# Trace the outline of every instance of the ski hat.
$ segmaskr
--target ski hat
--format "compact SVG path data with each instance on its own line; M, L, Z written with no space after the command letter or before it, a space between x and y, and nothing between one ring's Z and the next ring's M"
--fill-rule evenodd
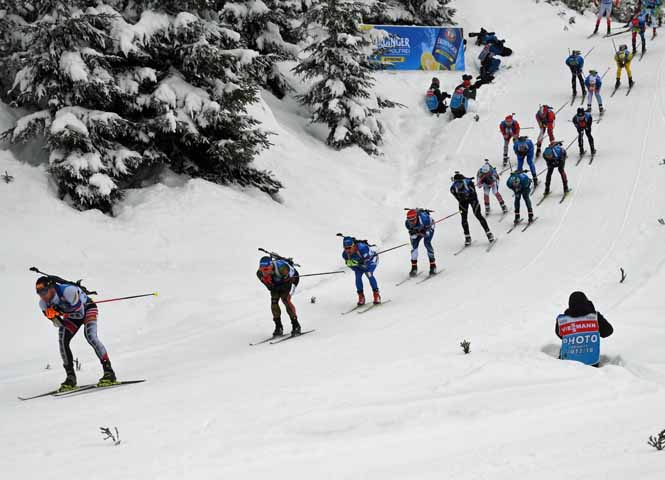
M480 168L481 173L485 174L490 172L491 171L491 167L488 162L488 160L485 160L486 163Z
M432 84L433 85L440 86L440 82L438 78L437 77L433 77L431 82Z
M505 122L508 123L512 123L513 121L513 116L511 115L509 115L505 117Z
M42 276L37 279L36 284L36 291L39 293L40 290L46 290L51 288L55 286L56 283L54 279L50 277L46 276Z
M623 44L619 46L619 51L623 51L628 49L627 45Z
M593 305L583 292L579 291L575 291L570 295L569 300L569 307L570 311L577 312L593 311L595 310Z
M595 75L598 73L596 69L590 69L589 72L590 74Z
M259 264L260 269L262 269L262 270L273 266L271 257L267 256L265 256L260 259Z
M466 179L466 177L462 174L460 172L456 172L453 178L456 181L462 181Z
M575 55L576 56L581 54L581 51L577 50L572 50L572 55Z
M577 115L579 116L583 116L585 113L585 109L583 107L579 107L577 110Z
M407 211L406 217L408 221L412 222L416 222L418 218L418 214L417 210L413 209L411 209Z
M354 238L349 236L345 236L343 239L343 247L345 248L349 248L353 246L355 242L355 240Z
M528 140L528 136L524 135L523 135L519 137L518 136L518 141L522 142L526 142L524 141Z

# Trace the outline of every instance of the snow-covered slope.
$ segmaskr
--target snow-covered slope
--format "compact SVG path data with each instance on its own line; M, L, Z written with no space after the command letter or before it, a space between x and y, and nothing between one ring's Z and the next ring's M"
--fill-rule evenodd
M382 118L387 129L383 158L369 158L359 150L332 152L321 145L322 133L293 102L279 102L265 94L262 117L268 128L280 134L258 163L274 171L286 185L280 205L259 194L179 178L129 195L117 219L94 212L78 213L56 200L43 170L17 162L6 152L0 152L0 172L8 171L16 181L0 185L3 254L0 260L0 289L3 295L4 342L0 354L0 470L6 478L78 479L315 478L596 479L657 479L665 469L665 458L646 446L647 436L664 428L665 372L662 284L665 280L664 228L657 221L665 207L659 187L665 173L659 139L665 125L665 47L660 36L633 68L637 86L628 98L621 92L606 101L607 115L595 131L599 153L593 165L567 166L574 194L561 205L552 198L537 209L538 223L526 232L506 236L507 222L489 217L500 244L488 255L481 246L483 234L474 219L469 220L477 245L458 257L451 256L463 240L458 218L441 223L434 240L442 275L423 285L394 286L410 268L406 248L384 255L377 274L384 298L393 301L366 315L339 315L356 301L351 274L303 280L295 301L304 328L317 328L317 333L277 346L248 347L248 343L271 333L268 295L254 278L259 245L296 257L305 273L341 267L338 231L367 237L387 247L406 241L402 207L418 205L435 209L438 217L455 211L456 204L448 192L450 175L457 169L471 176L486 157L498 162L501 147L497 124L511 111L528 127L540 102L559 106L569 98L569 76L563 64L567 48L594 49L586 64L603 72L611 63L611 43L603 39L586 40L592 17L581 19L566 32L555 7L529 0L467 0L458 3L458 20L466 28L492 27L516 52L491 87L482 87L475 108L481 120L468 116L452 123L428 116L420 106L430 73L379 74L376 90L409 108L387 111ZM160 291L156 300L109 304L101 309L100 335L121 378L148 378L147 384L70 398L17 402L16 395L42 392L63 380L55 331L37 311L30 265L71 277L82 276L105 296ZM574 289L583 289L615 327L615 334L602 343L604 368L596 369L558 360L553 321ZM92 352L80 334L72 346L83 363L79 382L94 381L101 372ZM572 108L565 108L555 129L559 138L573 140ZM99 426L117 426L124 442L116 448L101 441ZM459 74L439 75L448 90L459 81ZM472 355L464 356L458 345L463 338L471 341ZM619 284L621 266L629 274L625 283ZM554 193L562 188L555 174Z

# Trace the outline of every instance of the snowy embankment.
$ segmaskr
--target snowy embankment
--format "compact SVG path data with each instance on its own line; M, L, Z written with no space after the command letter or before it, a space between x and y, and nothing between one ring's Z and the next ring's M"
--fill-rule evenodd
M279 346L247 347L272 330L267 293L254 278L259 245L297 258L306 273L341 267L339 231L369 238L387 247L405 241L402 208L416 205L436 209L437 219L457 209L448 191L450 175L457 169L471 176L487 157L498 163L501 147L496 125L508 113L515 112L523 126L533 126L533 115L541 102L557 107L569 98L569 79L563 63L567 48L595 49L586 64L603 72L611 63L611 44L601 38L586 40L590 15L566 31L554 7L525 0L459 2L458 20L466 28L492 27L516 52L492 86L481 88L473 116L455 122L427 115L420 104L431 73L378 74L377 91L409 108L384 112L385 156L372 159L356 149L333 153L321 144L326 132L307 123L306 114L291 101L279 102L265 93L262 117L276 144L258 162L285 182L281 205L263 195L181 178L129 194L117 218L75 211L56 200L42 168L29 167L0 151L0 173L7 169L16 181L0 185L4 253L0 261L6 340L0 353L0 471L13 478L164 478L473 478L477 479L556 478L657 479L663 475L665 458L646 447L647 436L662 428L665 375L662 284L665 280L662 226L656 222L665 209L659 187L665 174L658 138L665 126L665 50L660 36L633 68L637 85L629 98L621 94L606 100L607 115L595 131L599 153L593 165L567 165L573 195L561 205L552 197L537 209L538 223L525 233L505 234L508 221L488 220L500 242L489 255L482 249L483 235L474 218L470 220L476 245L457 258L450 255L464 239L457 218L441 223L434 240L443 275L423 285L394 286L409 270L406 248L383 256L377 274L384 298L393 301L366 315L338 315L356 301L351 274L303 280L295 302L304 328L317 328L317 333ZM110 304L101 309L100 333L120 378L148 378L148 384L65 399L44 399L18 404L16 395L44 391L62 381L56 331L38 314L30 265L72 277L82 276L104 296L160 291L158 300ZM596 369L556 360L554 321L573 289L583 289L614 326L616 334L602 343L605 367ZM80 383L97 379L101 371L81 334L72 345L83 366ZM574 139L571 107L560 113L556 135L567 141ZM123 442L117 449L102 442L97 427L118 425ZM445 90L459 82L459 74L439 74ZM464 357L458 343L469 338L472 354ZM626 282L619 285L619 267L629 273ZM562 189L555 174L553 193Z

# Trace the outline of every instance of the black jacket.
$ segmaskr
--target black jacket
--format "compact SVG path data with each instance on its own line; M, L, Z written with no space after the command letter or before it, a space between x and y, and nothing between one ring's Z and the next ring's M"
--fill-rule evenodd
M613 326L605 319L601 313L597 312L593 304L586 296L583 292L573 292L569 299L569 308L563 313L566 315L575 318L584 316L593 313L597 314L599 325L599 330L601 338L609 337L613 332ZM558 337L562 338L559 332L559 327L558 322L555 322L555 332Z

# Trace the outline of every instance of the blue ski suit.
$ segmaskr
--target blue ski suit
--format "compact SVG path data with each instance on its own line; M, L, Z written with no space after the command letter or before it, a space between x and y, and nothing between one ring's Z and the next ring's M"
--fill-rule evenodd
M582 95L585 95L586 90L582 73L584 65L584 58L580 55L570 55L565 62L569 68L572 76L571 80L573 95L577 95L577 81L579 81L582 91Z
M342 256L347 266L354 271L355 275L356 288L358 293L364 292L363 276L367 277L373 291L378 291L378 284L374 276L374 272L378 264L379 258L374 249L364 242L356 242L357 249L353 254L343 250Z
M532 181L526 174L518 170L510 175L506 183L508 188L512 190L515 194L514 208L516 217L519 217L521 199L523 198L528 210L529 215L532 216L533 212L530 196L530 192Z
M407 220L405 222L405 226L409 234L412 248L411 253L411 258L412 262L417 262L419 245L422 239L431 263L435 262L435 257L432 242L435 230L435 223L428 212L420 210L418 213L416 224L413 224Z
M524 160L526 159L533 178L536 178L537 174L534 162L534 155L535 151L533 142L529 139L524 140L520 141L518 138L518 141L514 143L513 149L517 157L517 170L523 170Z

